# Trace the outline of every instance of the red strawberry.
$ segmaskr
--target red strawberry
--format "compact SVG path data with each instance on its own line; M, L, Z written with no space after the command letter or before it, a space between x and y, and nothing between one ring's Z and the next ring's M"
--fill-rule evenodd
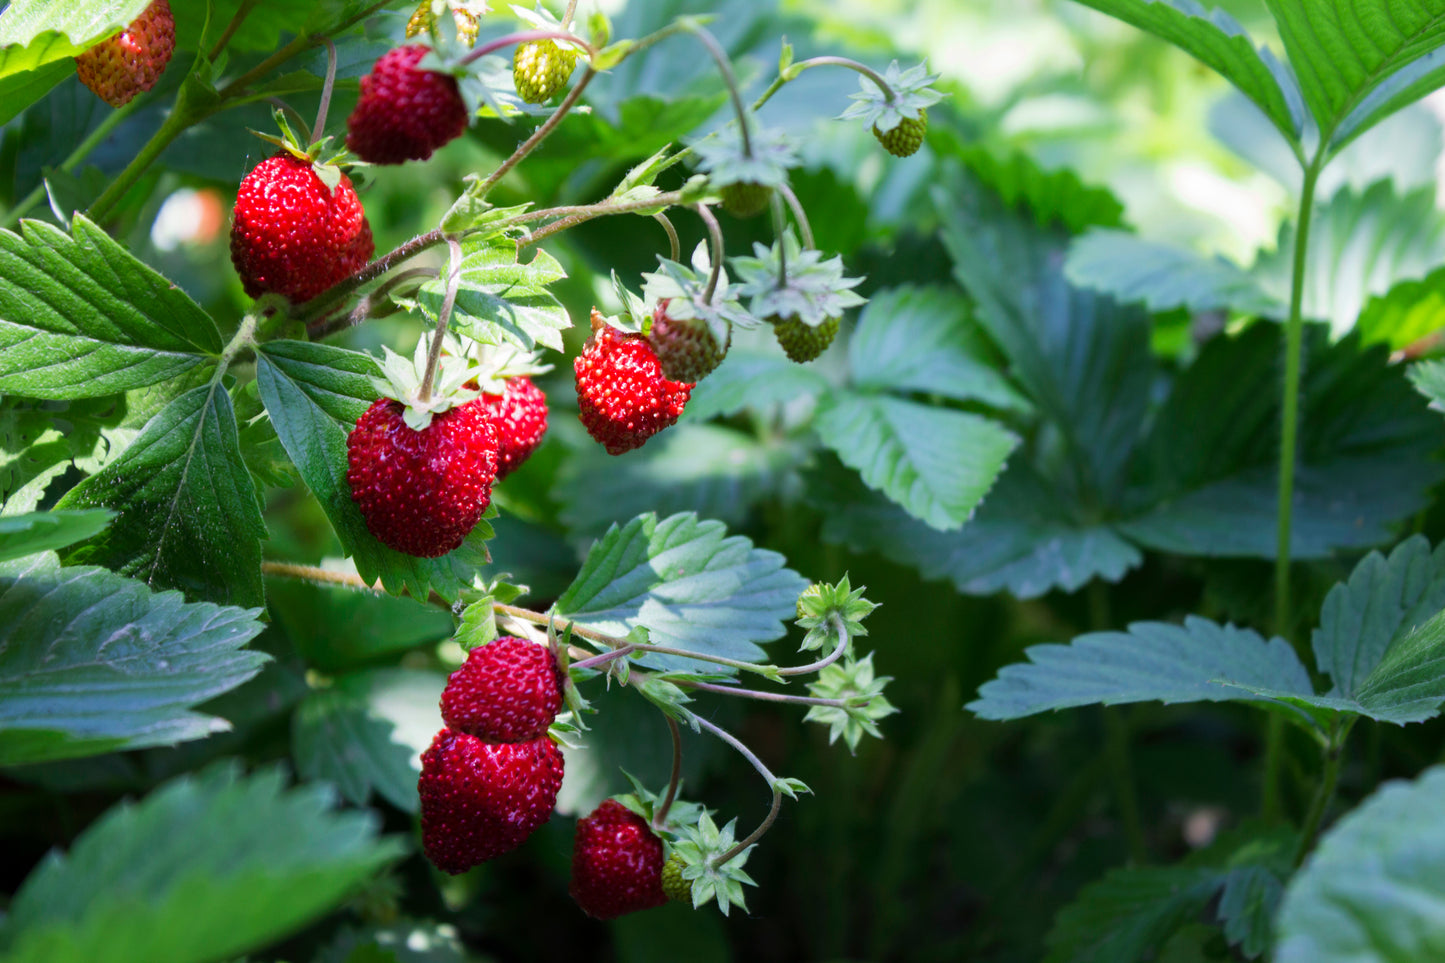
M724 352L705 323L699 320L674 320L666 312L670 299L663 299L656 305L648 337L656 355L664 377L680 382L695 383L710 374L722 360Z
M255 167L241 182L233 215L230 256L249 296L256 297L268 292L280 293L296 303L308 300L365 266L374 251L374 241L364 211L348 177L343 173L335 189L327 189L310 162L283 150Z
M603 323L594 310L594 334L574 363L580 418L592 437L603 444L610 454L617 455L641 446L651 436L676 422L690 396L692 384L668 380L664 376L653 348L643 336L628 334Z
M533 740L545 734L561 706L563 697L559 669L553 653L545 647L521 639L505 637L471 649L466 662L451 674L442 693L440 702L443 721L451 729L476 736L488 742L512 743Z
M547 410L545 394L525 375L506 378L504 391L502 395L484 394L482 400L498 433L498 465L497 480L501 480L519 467L540 444L547 429Z
M75 59L78 78L110 106L119 107L127 103L137 94L146 92L154 87L172 56L175 44L175 26L168 0L154 0L123 32L91 47Z
M427 427L419 432L405 424L403 403L385 397L370 405L348 437L348 485L371 534L389 547L414 556L430 558L446 554L461 544L488 507L497 464L497 435L480 401L473 401L435 414Z
M348 121L347 145L359 158L374 164L399 164L408 160L426 160L433 151L461 135L466 130L469 114L455 78L445 73L415 69L415 65L431 50L423 45L409 45L387 51L360 82L360 97Z
M551 816L563 778L564 760L556 745L546 736L528 742L491 744L470 735L442 729L422 756L422 769L418 784L424 852L435 867L454 876L517 847Z
M569 891L573 898L588 915L604 920L662 905L669 901L662 884L663 845L644 819L610 798L577 824Z

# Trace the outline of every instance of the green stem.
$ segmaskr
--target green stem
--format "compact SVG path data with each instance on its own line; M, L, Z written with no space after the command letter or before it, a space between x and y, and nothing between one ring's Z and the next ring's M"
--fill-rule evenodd
M689 710L683 709L692 723L708 731L730 745L746 759L766 781L772 790L773 796L770 811L761 824L748 836L711 862L712 866L722 866L757 842L768 830L775 820L780 809L782 795L777 779L748 746L725 730Z
M1148 861L1147 843L1143 829L1131 758L1129 729L1123 708L1104 706L1102 710L1105 729L1105 748L1117 804L1131 864L1142 865ZM1089 584L1088 597L1092 631L1108 631L1112 624L1108 586L1102 579L1095 579Z
M178 97L176 105L158 130L136 155L90 206L86 213L91 220L100 221L107 217L127 191L135 184L150 165L178 136L194 123L203 118L207 112L199 111L195 113L184 109L184 93Z
M551 133L576 103L587 86L597 74L589 65L579 80L569 91L557 108L546 121L479 185L473 193L476 198L484 199L493 187Z
M327 68L317 112L316 118L311 130L309 143L314 143L323 137L330 102L333 92L337 67L337 53L334 44L329 38L325 38L325 45L328 53Z
M84 140L68 155L58 169L69 174L125 119L140 105L141 101L138 97L120 108L110 112ZM7 228L16 225L22 216L46 196L44 180L0 220L0 228Z
M725 82L738 121L743 156L749 158L753 157L747 112L741 97L736 78L726 53L708 30L704 27L694 24L691 28L691 32L707 49L717 64Z
M439 313L436 328L429 348L425 370L417 395L418 399L424 403L430 400L435 384L435 378L451 315L459 288L460 271L463 255L460 243L452 236L446 236L449 249L449 258L446 293Z
M664 229L668 237L670 246L670 260L676 262L680 260L680 240L674 225L664 212L658 212L652 216Z
M210 62L214 63L246 18L258 4L260 0L242 0L235 13L225 28L222 34L210 51L207 58Z
M834 65L847 67L867 77L878 86L889 104L893 104L897 99L897 94L878 72L864 64L848 58L836 56L818 56L795 64L789 69L795 76L802 71L815 66Z
M786 184L781 184L776 189L786 201L799 227L803 243L805 249L812 249L816 247L815 238L808 218L802 204L790 187Z
M681 778L682 749L680 729L676 721L672 716L663 714L669 728L673 751L669 782L665 795L661 803L654 812L652 825L655 830L663 827L666 823L667 817L676 798Z
M1303 824L1299 843L1294 856L1294 865L1298 868L1313 847L1325 814L1334 795L1343 761L1345 743L1351 726L1347 721L1337 731L1332 733L1323 752L1324 760L1322 777Z
M1304 168L1293 256L1290 308L1283 335L1285 363L1281 403L1282 414L1278 472L1277 511L1277 544L1274 584L1275 593L1274 628L1276 634L1292 641L1290 566L1293 488L1299 425L1299 398L1301 377L1303 328L1302 305L1314 195L1323 159L1322 153ZM1262 792L1262 816L1267 821L1278 820L1280 813L1279 785L1284 733L1283 723L1277 715L1271 713L1266 736L1265 768Z
M722 232L718 221L705 204L694 204L695 211L705 224L710 238L711 261L710 272L703 297L704 304L713 304L716 287L718 283L724 257L724 245Z

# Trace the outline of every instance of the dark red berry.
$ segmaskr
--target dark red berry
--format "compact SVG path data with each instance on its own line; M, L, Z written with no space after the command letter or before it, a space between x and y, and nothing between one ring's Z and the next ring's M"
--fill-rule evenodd
M482 400L498 433L498 464L497 481L519 468L540 444L547 429L547 407L545 394L526 376L515 376L507 379L502 395L484 394Z
M451 729L476 736L488 742L520 742L532 740L545 734L561 706L563 698L560 674L554 654L545 647L518 638L504 637L472 649L465 663L451 674L442 693L440 704L443 721Z
M425 45L410 45L393 49L378 59L371 72L360 80L361 95L348 121L347 146L361 159L374 164L399 164L408 160L425 160L438 148L461 135L466 130L469 114L455 78L445 73L416 69L415 65L430 51Z
M653 348L644 337L623 332L602 323L574 363L580 418L592 437L603 444L610 454L618 455L638 447L659 431L675 423L690 396L692 385L665 379Z
M580 907L591 916L603 920L663 905L669 900L663 889L663 845L644 819L610 798L577 824L569 891Z

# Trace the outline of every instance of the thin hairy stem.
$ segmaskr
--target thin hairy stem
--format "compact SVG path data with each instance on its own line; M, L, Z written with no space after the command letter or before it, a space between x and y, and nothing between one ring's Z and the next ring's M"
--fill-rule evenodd
M560 40L575 44L587 50L589 57L597 52L587 41L564 30L536 29L527 31L520 31L505 35L472 50L458 61L459 65L466 65L498 50L509 46L544 40Z
M569 27L575 15L578 0L568 0L568 2L560 22L564 29Z
M672 716L664 714L664 718L669 727L673 752L669 783L662 802L654 813L652 825L655 830L663 827L666 823L667 817L676 798L681 778L682 748L680 728Z
M260 0L242 0L233 16L224 29L221 35L208 54L207 58L210 62L214 63L224 49L229 43L237 30L255 7L259 5Z
M778 786L778 780L749 747L728 732L695 713L685 709L691 722L726 742L742 755L762 776L774 793L768 816L750 835L710 862L714 866L722 866L757 842L768 830L775 821L781 806L782 793Z
M338 332L355 326L366 320L375 306L383 302L389 294L399 286L413 280L424 277L431 278L437 273L429 268L413 268L400 272L388 279L374 291L362 297L355 308L344 316L333 320L322 319L307 325L307 337L314 341L323 339Z
M777 674L781 676L794 676L817 672L839 660L847 651L851 638L840 616L836 614L830 615L830 623L834 628L839 638L838 644L830 654L822 659L806 665L784 668L778 670Z
M775 188L785 199L799 227L805 249L814 249L816 245L810 223L803 206L788 184L784 183Z
M690 31L706 48L717 64L722 75L730 97L739 126L743 157L749 158L753 156L747 109L743 103L737 81L729 59L719 43L706 28L698 24L689 24Z
M324 41L327 51L327 68L315 122L312 129L310 143L314 143L320 140L324 135L326 121L334 86L337 66L337 53L333 42L327 37Z
M597 204L578 207L561 207L518 217L511 223L519 223L565 212L572 212L516 241L518 252L537 244L549 237L599 217L633 212L662 205L677 204L681 199L681 192L669 192L646 199L626 202L604 201Z
M819 56L794 64L791 69L799 72L817 66L834 65L847 67L867 77L880 89L889 104L895 104L898 99L897 94L879 73L866 65L848 58L837 56Z
M736 686L696 681L676 680L675 684L686 688L766 702L839 708L854 708L866 705L868 700L852 699L848 700L798 696L741 688Z
M356 289L381 277L403 262L444 241L446 236L439 228L406 241L386 255L377 259L307 302L294 316L298 320L308 322L325 315L339 302Z
M681 253L679 236L674 226L665 213L659 212L652 216L664 229L669 239L670 247L670 254L669 259L675 262L679 261Z
M1314 846L1325 814L1336 790L1343 760L1345 745L1353 719L1339 725L1338 729L1332 732L1323 750L1323 770L1321 778L1302 827L1301 834L1293 862L1297 868Z
M462 258L461 245L455 237L450 235L445 238L449 248L449 259L446 290L429 350L425 371L418 393L418 399L424 403L430 400L435 383L435 378L446 334L458 291Z
M781 289L786 287L788 278L787 268L788 264L787 251L787 246L784 240L786 229L786 219L784 211L784 202L776 191L771 195L769 204L773 220L774 234L778 241L779 259L777 282L777 287Z
M722 232L719 223L706 204L694 204L694 209L706 225L710 239L711 263L710 271L703 297L703 303L711 306L720 276L724 255L724 244Z
M580 98L587 86L597 74L590 65L585 68L582 76L568 92L556 110L504 161L480 184L474 195L479 199L484 199L493 187L510 171L533 151L558 125Z
M99 144L103 142L120 123L131 115L143 102L142 98L134 98L123 107L110 111L90 134L81 141L58 167L62 172L71 173ZM0 219L0 227L13 227L32 208L46 197L44 179L23 199Z

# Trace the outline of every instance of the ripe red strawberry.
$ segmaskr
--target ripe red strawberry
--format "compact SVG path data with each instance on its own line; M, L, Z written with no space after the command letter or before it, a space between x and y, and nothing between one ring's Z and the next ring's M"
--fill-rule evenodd
M663 377L679 382L696 383L712 372L723 359L724 351L704 322L697 320L677 320L670 317L666 310L671 299L662 299L655 307L648 339L656 355Z
M920 108L918 118L904 118L898 125L886 132L881 131L875 126L873 130L874 136L888 152L898 157L907 157L917 152L923 141L927 126L927 112L925 108Z
M809 326L794 316L786 319L773 319L775 337L790 359L798 363L807 363L817 358L833 341L839 329L840 318L829 318L817 326Z
M360 99L348 120L347 146L361 159L374 164L399 164L408 160L425 160L436 149L461 135L467 127L468 113L455 78L445 73L414 69L416 65L431 49L419 44L392 49L377 60L371 72L360 80Z
M519 467L540 444L547 429L547 410L545 394L526 375L507 377L503 394L483 394L482 400L498 433L498 463L497 480L501 480Z
M574 364L580 419L592 437L603 444L610 454L617 455L641 446L651 436L676 422L690 396L692 384L668 380L663 375L655 352L645 338L620 331L604 323L598 326Z
M491 744L470 735L442 729L422 756L422 769L418 784L424 852L436 868L455 876L517 847L552 815L563 778L564 760L556 745L546 736L528 742Z
M241 182L233 215L230 256L248 295L256 297L268 292L280 293L296 303L307 301L364 266L374 253L373 237L360 202L348 177L342 173L335 189L328 189L314 170L312 163L283 150L255 167Z
M368 408L348 437L348 485L370 532L387 546L410 555L429 558L446 554L461 544L488 507L497 464L497 435L482 404L476 400L435 414L427 428L417 432L404 422L402 402L383 397Z
M577 824L569 894L588 915L604 920L663 905L668 901L662 882L663 845L644 819L610 798Z
M472 735L492 743L512 743L529 741L545 735L562 704L562 681L555 657L548 648L518 638L504 637L472 649L465 663L451 674L442 693L440 702L442 719L449 728Z
M123 32L91 47L75 59L78 79L112 107L121 107L138 94L146 92L154 87L172 56L175 44L175 24L168 0L155 0Z

